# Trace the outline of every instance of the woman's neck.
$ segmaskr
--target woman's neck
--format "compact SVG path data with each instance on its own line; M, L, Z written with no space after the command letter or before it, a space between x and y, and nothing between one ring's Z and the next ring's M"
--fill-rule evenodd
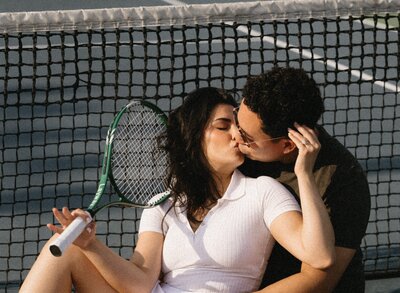
M214 174L213 177L215 181L218 194L220 198L223 196L227 189L230 183L232 176L233 172L232 172L228 174L218 173L220 174ZM200 224L206 216L211 209L216 205L216 202L208 202L205 207L201 207L195 212L193 216L196 220L195 222L191 221L189 221L191 227L194 232L196 231Z
M231 172L227 174L218 174L214 176L214 177L218 191L220 197L222 197L225 193L230 183L233 173L234 172Z

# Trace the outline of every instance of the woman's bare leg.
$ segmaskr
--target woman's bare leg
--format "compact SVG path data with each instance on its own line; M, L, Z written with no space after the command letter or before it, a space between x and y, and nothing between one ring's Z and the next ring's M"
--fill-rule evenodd
M43 248L41 252L20 289L19 293L32 292L66 292L71 293L72 283L79 292L116 292L104 279L89 260L78 247L72 245L64 253L62 257L54 257L49 250L49 242L59 235L54 235Z

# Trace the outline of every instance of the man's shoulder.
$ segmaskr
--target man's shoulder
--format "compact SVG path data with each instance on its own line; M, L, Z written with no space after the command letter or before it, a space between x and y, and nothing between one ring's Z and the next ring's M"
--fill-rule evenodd
M353 154L337 139L329 134L322 126L318 126L319 135L318 137L321 144L321 149L318 158L320 164L339 165L344 165L352 163L357 162L357 160Z

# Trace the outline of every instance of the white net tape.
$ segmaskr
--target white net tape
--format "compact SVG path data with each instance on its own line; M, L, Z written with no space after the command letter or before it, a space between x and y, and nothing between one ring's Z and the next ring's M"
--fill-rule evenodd
M268 19L286 19L320 17L328 17L369 14L390 11L394 12L400 9L400 0L348 0L344 1L336 0L281 0L277 1L258 1L227 3L199 4L172 6L158 6L76 10L59 10L55 11L0 13L0 31L4 33L17 32L75 30L99 29L106 28L147 27L151 26L188 25L205 23L240 22L249 20L256 21Z

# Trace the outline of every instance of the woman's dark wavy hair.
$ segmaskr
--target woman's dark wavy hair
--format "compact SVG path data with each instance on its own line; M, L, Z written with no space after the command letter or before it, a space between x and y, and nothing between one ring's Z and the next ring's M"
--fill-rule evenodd
M267 134L273 137L286 136L288 127L293 128L294 121L314 128L318 120L324 111L324 107L320 92L314 80L308 76L303 69L285 68L275 67L269 71L254 77L248 79L243 90L243 101L249 108L253 112L259 115L263 123L263 131Z
M214 180L212 176L212 170L206 158L202 148L205 129L209 121L211 113L218 104L227 104L236 107L237 104L233 96L220 89L211 87L207 87L198 89L188 94L185 98L183 104L169 115L168 124L164 148L167 152L169 161L169 172L167 181L172 191L173 207L177 204L186 208L188 219L193 222L198 222L194 216L196 211L200 209L206 209L212 204L216 202L220 196Z

